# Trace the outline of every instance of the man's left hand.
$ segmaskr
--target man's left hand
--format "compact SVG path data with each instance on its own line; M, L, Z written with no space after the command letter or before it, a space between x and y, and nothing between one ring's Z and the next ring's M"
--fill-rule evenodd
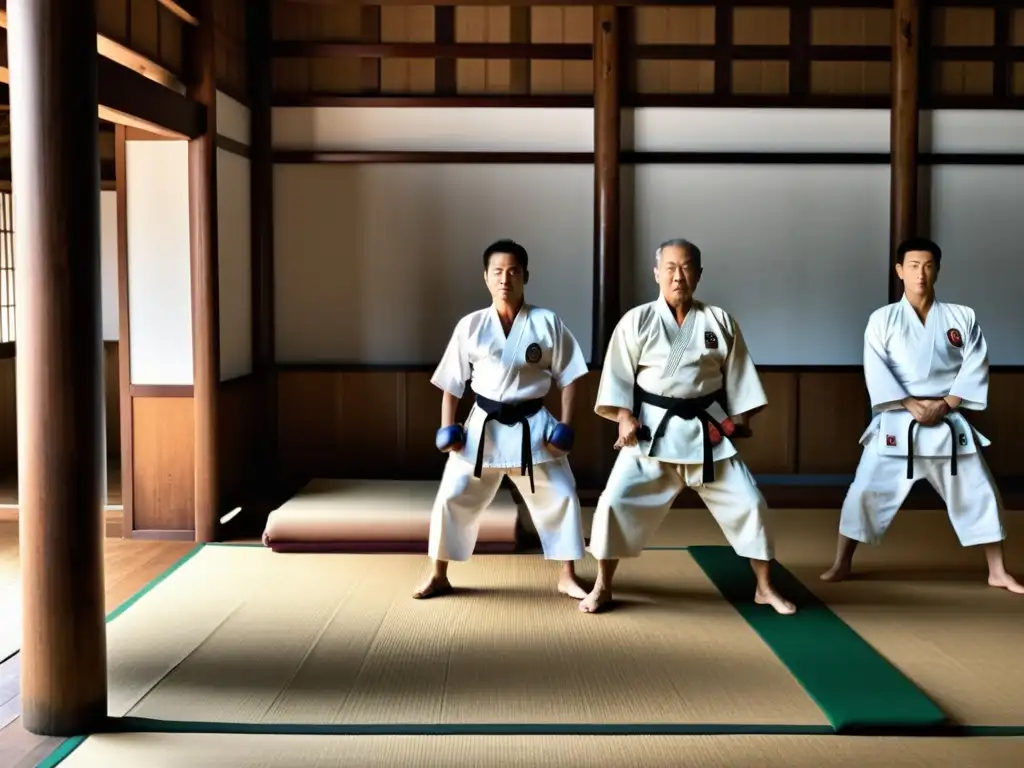
M950 412L950 408L947 402L942 399L919 401L921 408L920 414L917 418L918 422L925 426L931 426L938 423Z

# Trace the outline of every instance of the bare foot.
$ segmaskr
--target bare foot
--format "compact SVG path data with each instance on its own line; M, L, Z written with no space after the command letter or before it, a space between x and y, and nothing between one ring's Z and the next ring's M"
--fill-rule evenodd
M432 577L416 590L413 594L414 599L427 599L446 595L452 592L453 588L447 577Z
M599 589L595 586L594 590L584 597L579 606L580 612L592 613L596 613L605 609L610 603L612 599L612 594L610 590L604 589Z
M1019 583L1009 574L1004 572L1000 575L989 575L988 584L993 587L1003 588L1013 593L1020 594L1024 594L1024 587Z
M827 582L839 582L848 578L851 572L851 564L843 562L838 562L820 576L820 579Z
M582 600L586 598L588 594L587 590L583 587L576 576L563 573L560 576L557 587L559 593L566 595L575 599Z
M790 602L781 597L774 589L770 590L763 590L759 587L755 593L755 603L763 605L771 605L779 614L790 615L796 613L796 607Z

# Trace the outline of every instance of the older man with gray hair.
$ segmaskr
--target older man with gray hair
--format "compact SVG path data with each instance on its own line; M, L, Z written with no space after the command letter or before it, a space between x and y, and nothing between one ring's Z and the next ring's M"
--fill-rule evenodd
M748 420L767 404L767 398L737 322L725 310L697 301L693 295L702 274L700 248L685 240L673 238L657 248L654 276L661 293L656 300L628 310L615 327L605 358L595 409L596 414L618 423L617 458L595 511L588 550L599 562L599 574L592 591L580 604L580 611L593 613L611 605L613 576L620 558L638 558L683 489L690 486L699 494L737 554L750 559L757 581L754 602L770 606L783 615L795 613L795 607L775 590L768 574L774 548L765 521L766 503L731 439L749 435Z

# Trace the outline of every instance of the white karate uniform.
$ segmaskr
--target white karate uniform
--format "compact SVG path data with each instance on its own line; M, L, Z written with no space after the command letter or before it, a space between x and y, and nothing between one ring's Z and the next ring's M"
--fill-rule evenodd
M713 449L714 481L703 481L704 446L702 424L696 419L670 418L651 455L652 442L646 441L621 449L595 511L589 549L598 560L638 557L667 514L682 488L691 487L700 495L738 555L759 560L772 560L773 546L764 521L766 502L732 442L725 435ZM728 416L756 412L767 404L766 395L737 323L725 310L696 301L680 327L673 312L663 298L627 311L615 328L606 356L594 412L614 422L620 408L634 410L634 383L651 393L677 398L697 398L725 388ZM666 410L644 402L637 419L654 433ZM708 412L719 421L724 417L721 407L713 406Z
M461 450L450 452L432 512L429 546L430 557L450 562L469 559L476 545L480 513L491 503L504 476L510 477L521 493L539 535L545 559L574 560L583 557L585 551L580 508L576 485L566 454L555 455L546 443L558 421L545 407L527 418L535 486L532 493L528 476L522 476L522 425L487 421L487 413L475 402L465 423L466 441ZM554 381L560 390L588 372L587 362L574 336L554 312L524 303L506 338L494 305L461 318L431 381L437 387L461 399L469 380L476 395L504 403L544 398ZM473 476L482 434L484 440L481 478Z
M850 539L875 544L880 542L913 485L924 477L945 501L950 520L963 547L996 542L1006 538L1001 516L1001 500L980 449L991 442L968 423L960 410L983 411L987 405L989 370L987 346L973 308L935 301L923 324L905 297L872 313L865 329L864 365L873 418L859 441L865 447L855 476L841 510L840 533ZM961 407L948 415L948 421L931 426L919 425L901 403L905 397L938 398L950 395L962 398ZM908 453L913 450L913 476L908 478ZM956 475L952 474L952 451L956 447ZM914 429L912 444L908 439L912 424Z

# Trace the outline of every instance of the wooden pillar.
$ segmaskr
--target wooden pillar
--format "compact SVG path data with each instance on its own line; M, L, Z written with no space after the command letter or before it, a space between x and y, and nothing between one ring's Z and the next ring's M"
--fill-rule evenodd
M104 428L104 378L101 322L100 189L97 110L96 23L94 4L73 0L11 0L7 5L11 117L17 347L17 412L23 629L21 655L21 705L23 726L32 733L62 737L90 731L103 723L108 713L103 571Z
M894 264L896 248L901 241L917 235L918 183L919 93L918 79L920 18L919 0L894 0L892 68L891 139L891 226L890 261ZM902 288L894 269L890 268L889 286L890 300L898 300L902 293Z
M593 342L592 362L596 367L601 364L614 327L620 316L620 141L621 127L619 41L620 27L617 8L613 6L597 6L594 10L594 176L595 184Z
M256 460L257 475L264 491L268 490L263 483L270 482L275 470L277 450L277 391L274 320L273 191L273 172L271 122L271 49L272 37L270 0L249 0L246 8L251 139L250 149L251 177L252 267L253 369L257 378L260 427Z
M206 132L188 144L193 351L193 368L195 492L195 541L209 542L217 539L220 513L219 430L218 417L220 374L219 285L216 162L216 93L214 0L198 0L199 26L195 29L192 96L207 109Z

